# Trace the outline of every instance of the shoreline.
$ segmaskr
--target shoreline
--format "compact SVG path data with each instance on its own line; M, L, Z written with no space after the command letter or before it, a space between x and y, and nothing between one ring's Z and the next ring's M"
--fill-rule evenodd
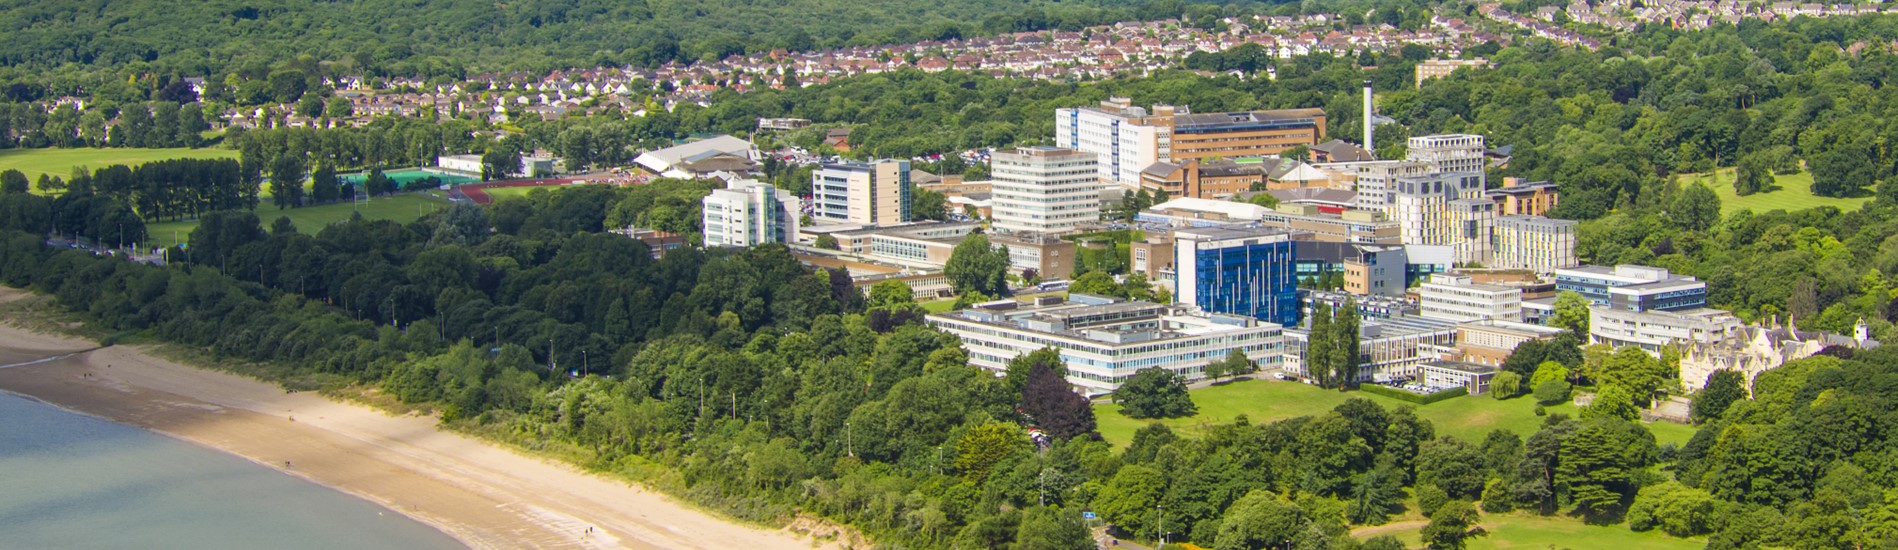
M332 400L310 392L289 393L277 386L241 376L178 364L132 346L103 347L79 338L51 335L0 322L0 366L0 391L115 423L137 427L237 457L359 498L438 530L469 548L747 548L755 550L838 546L787 529L769 530L719 518L653 491L439 428L434 418L416 415L394 416L363 405ZM24 290L0 289L0 303L26 296Z

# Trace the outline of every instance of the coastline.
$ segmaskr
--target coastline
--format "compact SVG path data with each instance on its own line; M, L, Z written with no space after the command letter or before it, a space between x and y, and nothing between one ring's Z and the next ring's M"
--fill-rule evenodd
M75 412L145 429L222 452L361 498L430 526L472 548L746 548L754 550L832 546L787 530L768 530L718 518L649 490L437 428L434 418L412 415L396 417L362 405L335 401L310 392L289 393L273 385L241 376L180 365L131 346L99 347L90 341L41 333L0 322L0 366L82 351L56 360L0 368L0 389ZM0 303L24 297L25 291L0 288Z

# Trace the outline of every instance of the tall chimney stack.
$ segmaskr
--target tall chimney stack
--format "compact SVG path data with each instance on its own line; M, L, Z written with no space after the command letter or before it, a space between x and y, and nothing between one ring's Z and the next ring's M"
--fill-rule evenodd
M1363 85L1363 148L1375 158L1375 152L1373 136L1374 132L1375 118L1373 99L1373 80L1365 79Z

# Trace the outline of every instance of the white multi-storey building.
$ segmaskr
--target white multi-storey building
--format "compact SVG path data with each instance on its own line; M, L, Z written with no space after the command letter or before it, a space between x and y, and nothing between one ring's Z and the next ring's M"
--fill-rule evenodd
M1744 324L1728 311L1709 308L1700 308L1670 311L1655 310L1645 311L1634 311L1593 304L1590 309L1590 339L1592 343L1607 344L1614 347L1637 346L1650 353L1658 356L1664 347L1676 345L1712 344L1728 338Z
M1474 283L1470 277L1445 274L1435 274L1419 288L1421 316L1458 323L1474 321L1522 321L1522 290L1517 287Z
M814 221L871 225L889 225L912 221L912 186L910 180L910 162L906 160L883 160L870 163L856 162L826 163L813 173L813 203L812 216Z
M1494 221L1494 203L1481 198L1482 185L1480 176L1466 173L1436 173L1431 175L1399 178L1391 190L1392 201L1386 211L1399 226L1402 242L1407 245L1451 246L1455 254L1454 261L1460 264L1480 264L1488 261L1490 232Z
M1409 139L1406 157L1409 160L1428 164L1432 172L1474 174L1481 178L1484 173L1487 164L1485 140L1484 136L1469 134L1415 136ZM1478 186L1479 192L1483 186Z
M1141 369L1163 368L1193 379L1203 378L1205 365L1225 360L1233 350L1239 350L1264 370L1279 369L1285 343L1281 325L1238 316L1193 313L1186 307L1074 294L1066 301L1051 296L1026 305L1010 300L987 303L968 309L927 316L928 325L957 336L968 353L969 363L1000 372L1011 359L1045 348L1057 348L1068 372L1068 381L1091 395L1110 393Z
M703 241L705 246L730 246L745 247L768 243L783 243L792 241L799 229L800 202L798 198L771 185L754 180L738 179L730 182L726 188L715 190L702 200Z
M1098 221L1100 213L1100 184L1096 176L1095 154L1055 147L1025 147L1014 151L998 152L992 156L991 169L993 180L993 228L999 231L1060 233L1075 229L1084 222Z
M1491 234L1492 261L1485 265L1493 268L1534 270L1539 273L1552 273L1559 269L1575 267L1578 263L1575 253L1578 223L1573 221L1553 219L1540 216L1512 215L1497 218Z
M1114 98L1095 107L1065 108L1056 110L1056 129L1055 142L1057 146L1095 154L1097 162L1096 171L1098 181L1138 185L1142 170L1148 166L1171 158L1170 151L1173 116L1189 112L1183 107L1157 105L1151 110L1133 106L1126 98Z

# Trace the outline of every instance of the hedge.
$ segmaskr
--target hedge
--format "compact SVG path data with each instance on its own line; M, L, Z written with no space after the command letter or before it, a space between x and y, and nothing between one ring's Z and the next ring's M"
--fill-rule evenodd
M1358 389L1365 392L1401 400L1421 405L1425 405L1457 397L1468 395L1467 387L1459 387L1424 395L1420 395L1409 392L1376 385L1361 385Z

